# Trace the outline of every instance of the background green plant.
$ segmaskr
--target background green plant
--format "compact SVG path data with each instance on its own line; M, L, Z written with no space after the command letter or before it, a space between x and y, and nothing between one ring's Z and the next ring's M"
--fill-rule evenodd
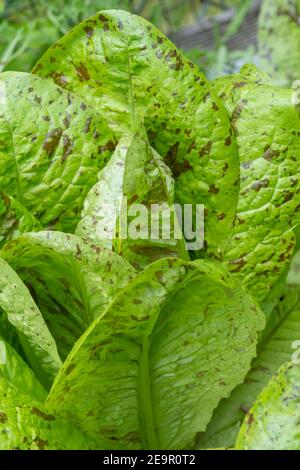
M221 35L216 22L214 27L215 39L215 45L212 51L203 51L198 48L188 51L188 57L196 63L213 78L225 72L230 73L233 69L235 61L244 63L252 60L255 50L252 45L245 51L230 51L228 47L228 41L238 30L251 4L251 0L214 1L198 0L181 1L177 0L68 0L54 0L50 2L43 0L13 0L9 1L1 0L0 5L0 71L10 70L23 71L30 71L32 67L49 46L65 34L75 25L99 11L105 9L121 9L130 11L146 18L166 33L173 32L184 26L191 25L201 19L211 17L229 7L236 7L237 11L227 29L225 35Z

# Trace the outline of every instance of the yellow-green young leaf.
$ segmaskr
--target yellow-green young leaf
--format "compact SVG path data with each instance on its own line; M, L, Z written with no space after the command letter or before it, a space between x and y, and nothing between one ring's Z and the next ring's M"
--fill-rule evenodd
M299 388L300 380L300 366L292 363L287 363L281 367L279 371L262 392L253 406L245 418L237 439L236 449L241 450L300 450L300 392Z
M88 449L89 445L79 429L52 415L48 413L43 403L47 394L28 366L15 351L5 341L0 338L0 450L53 450Z
M218 79L214 83L214 88L222 99L226 106L237 137L241 167L241 184L233 237L226 250L225 257L226 263L231 272L242 278L245 285L261 303L267 302L273 287L286 269L291 258L295 243L293 229L300 221L300 182L298 169L300 160L300 141L299 137L300 121L299 116L292 101L293 90L275 88L266 84L244 78L242 69L241 74Z
M285 362L288 362L296 351L295 346L300 339L300 291L299 286L287 286L284 291L277 306L274 310L265 330L263 333L263 337L258 346L258 350L257 357L253 360L250 372L247 375L243 384L239 385L232 393L229 398L222 401L216 410L212 419L205 433L199 437L198 443L198 447L203 448L207 448L223 446L230 447L234 446L236 438L245 415L254 403L257 397L267 384L272 377Z
M30 291L56 343L61 358L65 359L75 342L84 332L95 318L99 317L117 293L127 285L129 281L134 275L134 270L123 258L95 244L88 244L76 236L57 232L40 232L24 235L5 245L1 252L2 257L13 267Z
M188 256L174 205L174 182L169 169L155 150L150 147L146 136L141 130L121 139L113 155L107 165L99 174L99 181L90 191L85 201L81 220L76 230L77 234L95 241L106 247L115 251L127 259L137 268L143 268L157 259L169 256L179 257L188 260ZM154 217L154 205L156 205L156 216Z
M57 87L51 80L45 80L30 74L7 72L0 75L1 96L0 115L0 189L16 199L36 217L43 226L71 231L75 228L80 215L82 203L89 189L97 180L97 173L104 165L116 145L112 134L102 117L82 100Z
M188 262L173 258L167 258L153 263L137 276L111 304L104 315L95 321L74 347L58 375L47 400L47 405L51 411L74 423L80 423L81 429L94 440L100 438L106 442L105 449L182 449L193 448L196 433L205 430L214 409L222 398L227 396L236 385L242 382L256 351L257 334L264 327L264 316L251 297L222 269L213 263L204 261Z
M39 230L41 226L37 219L21 204L15 199L4 193L0 190L0 247L7 241L11 239L16 237L22 233L30 231Z
M15 272L4 259L0 258L0 307L1 317L4 313L9 321L17 331L18 337L27 358L27 359L37 375L45 386L49 386L61 365L61 361L57 351L55 342L47 327L42 315L31 296L29 291Z
M300 4L299 0L291 0L287 1L279 0L264 0L260 12L258 32L258 39L260 62L260 66L270 74L273 82L282 86L290 86L294 80L299 80L300 74L300 51L299 47L300 39L300 24L299 20L300 14Z
M46 52L34 69L35 74L52 79L60 86L75 93L97 107L107 119L114 132L120 137L135 129L136 122L143 121L151 143L171 169L176 180L175 197L181 203L203 203L206 207L206 234L207 249L216 255L221 252L231 232L236 205L239 182L239 171L235 140L226 111L218 98L214 96L205 77L192 63L185 59L170 41L152 25L143 19L123 11L106 11L99 13L74 28Z

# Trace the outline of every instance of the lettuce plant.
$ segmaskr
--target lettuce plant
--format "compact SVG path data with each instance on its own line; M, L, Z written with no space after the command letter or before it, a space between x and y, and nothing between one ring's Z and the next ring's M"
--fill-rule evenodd
M299 385L297 367L289 364L292 354L291 343L300 335L299 310L298 256L289 268L296 243L295 232L300 216L300 184L298 174L300 120L289 90L272 87L267 76L252 66L246 66L237 74L210 82L151 23L123 11L104 11L81 23L50 48L34 67L32 74L6 72L0 75L1 94L0 119L0 449L124 449L287 448L299 448L296 390ZM204 248L190 251L183 237L176 239L174 232L159 242L148 234L138 239L122 236L121 209L126 199L128 212L135 202L149 207L163 203L170 211L177 229L185 233L173 204L204 204ZM289 428L285 437L279 430Z

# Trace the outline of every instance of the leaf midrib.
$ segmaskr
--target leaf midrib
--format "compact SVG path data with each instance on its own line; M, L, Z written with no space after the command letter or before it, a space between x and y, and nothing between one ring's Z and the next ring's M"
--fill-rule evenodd
M142 351L139 363L138 376L138 404L140 424L140 430L142 449L145 450L158 450L162 448L155 421L151 387L151 379L149 355L151 344L151 338L157 322L166 305L172 302L174 298L180 290L184 289L189 282L198 277L199 273L186 273L186 277L180 281L172 291L167 294L166 298L151 322L142 342Z
M142 352L139 367L138 379L139 409L140 420L142 431L141 436L142 444L142 448L148 450L160 448L159 441L155 428L155 421L153 412L153 408L151 388L150 368L149 359L150 337L155 323L154 321L150 332L145 337L142 346Z

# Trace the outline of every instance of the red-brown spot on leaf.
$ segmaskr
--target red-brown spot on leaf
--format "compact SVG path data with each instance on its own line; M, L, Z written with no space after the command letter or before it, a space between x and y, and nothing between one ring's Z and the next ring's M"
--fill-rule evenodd
M81 62L79 63L81 64L75 66L76 73L80 81L82 82L90 80L90 76L88 71L85 65Z
M56 150L59 144L62 134L62 129L60 128L55 128L47 133L43 145L43 150L47 153L48 157L52 156Z
M94 32L94 29L92 27L88 26L87 26L85 27L84 28L85 33L86 31L86 36L89 38L91 38Z
M231 142L231 138L229 135L225 140L225 144L226 146L230 146L232 141Z
M211 150L212 146L212 141L208 141L207 144L206 144L201 148L199 152L199 156L202 157L209 154Z

